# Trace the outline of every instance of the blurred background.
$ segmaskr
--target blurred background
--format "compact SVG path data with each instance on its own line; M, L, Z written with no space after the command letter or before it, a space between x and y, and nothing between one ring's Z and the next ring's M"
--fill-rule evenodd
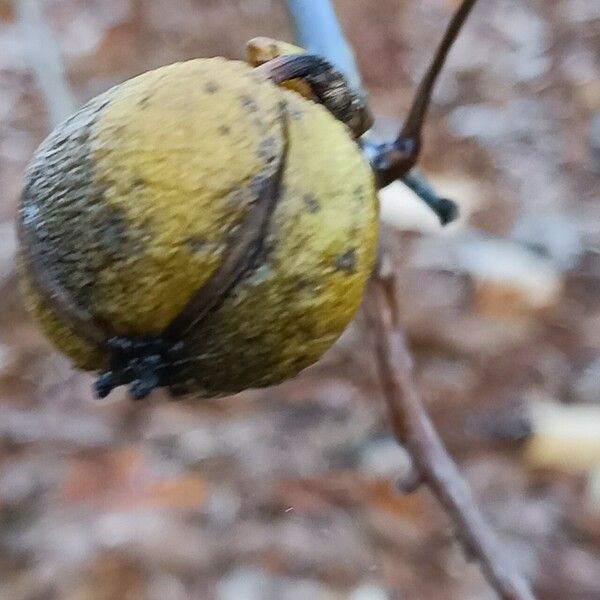
M151 599L286 600L493 599L477 565L464 558L443 512L425 488L408 497L394 493L394 482L406 467L407 457L391 438L361 315L323 361L283 386L213 401L168 402L159 393L138 404L117 393L101 403L90 396L91 377L76 372L46 344L24 313L16 289L14 216L26 163L49 129L48 112L31 70L23 31L10 0L0 0L0 599ZM404 320L425 403L489 519L513 559L535 585L539 599L600 599L600 3L587 0L481 0L454 50L439 86L426 134L423 170L441 192L462 204L463 219L442 232L431 215L397 185L382 195L386 234L398 238L401 250L394 266L400 277ZM286 13L280 0L42 0L46 22L56 36L77 104L131 76L172 61L208 55L242 56L246 39L260 35L291 39ZM339 0L334 3L357 56L382 133L391 138L454 6L455 0Z

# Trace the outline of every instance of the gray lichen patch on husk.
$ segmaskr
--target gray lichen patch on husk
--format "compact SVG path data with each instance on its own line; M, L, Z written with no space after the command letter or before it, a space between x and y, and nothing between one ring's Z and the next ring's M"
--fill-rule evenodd
M133 232L128 231L121 214L109 211L103 202L103 190L94 180L90 149L90 131L98 115L110 101L111 91L93 100L54 131L38 149L28 171L20 209L21 226L28 237L25 260L37 262L40 269L78 305L88 307L93 305L94 287L99 266L134 251L135 245L130 242Z

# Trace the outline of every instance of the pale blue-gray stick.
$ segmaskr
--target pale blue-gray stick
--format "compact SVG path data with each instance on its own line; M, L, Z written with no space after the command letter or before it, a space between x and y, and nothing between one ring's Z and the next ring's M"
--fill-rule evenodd
M345 75L352 87L357 90L362 90L361 80L352 49L347 42L338 20L333 6L330 0L285 0L297 43L308 51L318 54L328 60Z

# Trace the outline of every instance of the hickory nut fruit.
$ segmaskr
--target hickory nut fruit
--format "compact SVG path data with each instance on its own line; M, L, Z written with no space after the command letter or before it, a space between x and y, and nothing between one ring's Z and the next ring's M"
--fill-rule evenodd
M97 97L55 129L39 147L28 170L19 213L20 277L27 305L53 344L80 368L101 373L95 389L101 397L118 385L129 384L133 397L144 397L155 387L166 386L172 393L197 392L214 395L277 383L313 363L334 343L356 312L374 260L379 215L374 176L348 128L325 107L286 85L276 85L266 72L243 62L215 58L193 60L153 70L115 87Z

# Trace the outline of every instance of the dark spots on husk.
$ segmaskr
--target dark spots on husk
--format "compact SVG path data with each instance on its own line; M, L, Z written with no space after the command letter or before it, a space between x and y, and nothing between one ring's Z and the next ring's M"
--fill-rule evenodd
M258 107L256 103L253 98L248 95L245 95L240 98L242 107L245 111L249 113L253 113L258 111Z
M312 278L304 276L297 276L294 281L292 289L294 294L304 294L313 295L315 290L315 282Z
M349 249L349 250L335 257L335 267L337 271L345 272L351 274L356 272L356 265L357 261L355 249Z
M187 240L187 245L191 252L195 253L203 251L206 247L206 241L201 238L195 237Z
M266 162L270 162L274 161L276 157L277 143L274 137L268 136L263 138L259 144L258 155L260 159Z
M149 104L150 100L150 96L146 95L148 96L144 96L138 103L138 107L141 109L146 109Z
M140 178L135 178L131 184L131 187L133 191L137 188L145 187L146 186L146 182L144 179Z
M303 196L303 201L309 213L314 214L320 211L320 204L316 197L312 194L308 193Z
M217 83L213 81L210 81L205 84L204 88L207 93L211 95L216 93L219 89L219 87Z
M218 129L218 131L219 135L224 136L229 135L231 132L231 130L229 126L225 125L221 125Z

